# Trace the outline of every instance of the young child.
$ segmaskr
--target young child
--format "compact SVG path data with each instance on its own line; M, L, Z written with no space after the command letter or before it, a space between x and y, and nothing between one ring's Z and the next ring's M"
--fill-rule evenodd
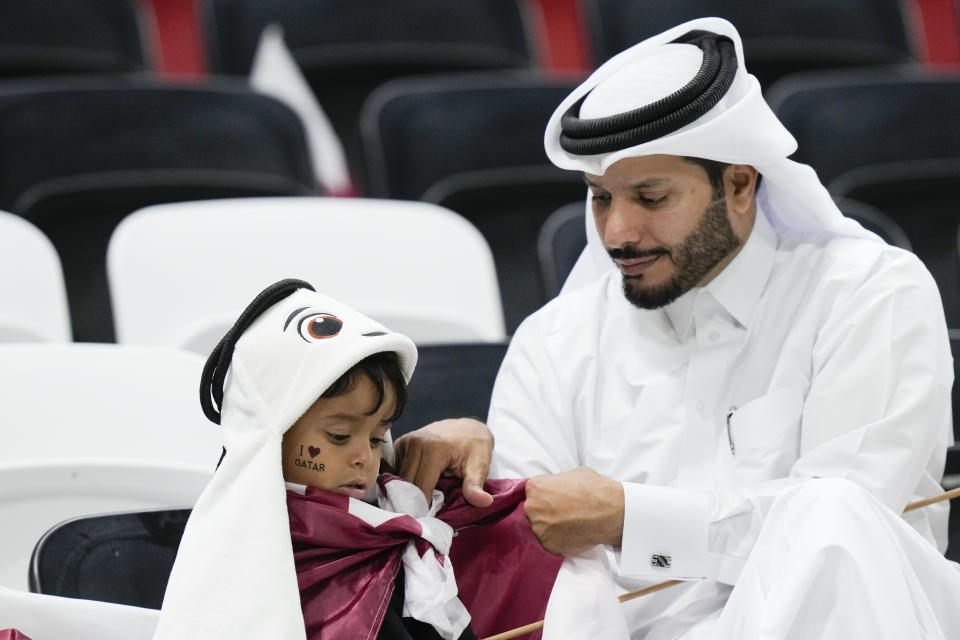
M430 506L418 488L393 476L381 462L393 462L389 426L404 408L407 383L417 362L414 343L342 304L314 292L308 283L287 279L269 287L251 303L209 357L201 381L201 404L207 416L223 427L225 448L220 466L192 511L168 585L155 640L273 638L283 639L472 638L466 605L483 611L484 626L499 631L539 619L560 561L537 545L522 514L523 481L494 481L486 487L495 498L490 508L471 508L452 484L445 492L435 491ZM511 562L496 548L502 542L509 546ZM460 598L452 566L461 578Z

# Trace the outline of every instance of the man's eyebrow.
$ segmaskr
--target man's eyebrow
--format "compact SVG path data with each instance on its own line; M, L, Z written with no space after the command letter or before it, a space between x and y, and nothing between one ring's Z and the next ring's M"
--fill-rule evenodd
M654 177L643 180L630 185L630 189L636 191L636 190L661 188L670 185L671 183L669 178ZM584 183L589 187L600 189L605 189L602 185L597 184L584 174L583 179Z

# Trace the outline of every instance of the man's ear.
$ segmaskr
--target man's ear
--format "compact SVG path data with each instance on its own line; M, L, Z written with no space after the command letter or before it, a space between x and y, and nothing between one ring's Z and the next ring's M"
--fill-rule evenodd
M753 202L759 173L752 165L731 164L726 168L724 176L728 198L728 207L739 213L749 210Z

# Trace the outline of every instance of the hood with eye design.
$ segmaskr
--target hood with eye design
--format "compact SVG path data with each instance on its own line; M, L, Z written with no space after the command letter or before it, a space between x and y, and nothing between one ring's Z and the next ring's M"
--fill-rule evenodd
M315 292L306 282L287 280L268 287L252 302L210 356L200 384L201 405L208 418L221 424L227 453L191 513L166 590L155 640L194 638L217 640L258 637L304 640L306 636L292 548L281 456L282 435L334 381L363 358L382 351L396 351L407 381L413 372L418 353L412 341L337 301ZM391 450L384 444L384 458L389 461Z
M233 396L240 394L247 396L255 395L259 401L263 427L284 433L332 383L363 358L378 352L392 351L398 354L406 379L412 375L417 359L416 347L407 336L392 332L379 323L335 300L307 289L300 289L272 306L250 325L236 343L224 389L222 407L224 428L228 428L231 419Z

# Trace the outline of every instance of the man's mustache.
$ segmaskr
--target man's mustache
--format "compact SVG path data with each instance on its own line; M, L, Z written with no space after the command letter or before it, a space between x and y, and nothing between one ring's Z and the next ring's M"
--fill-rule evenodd
M641 249L628 244L620 247L611 249L606 249L612 260L625 259L633 259L654 257L660 255L669 255L669 251L662 247L658 247L650 249Z

